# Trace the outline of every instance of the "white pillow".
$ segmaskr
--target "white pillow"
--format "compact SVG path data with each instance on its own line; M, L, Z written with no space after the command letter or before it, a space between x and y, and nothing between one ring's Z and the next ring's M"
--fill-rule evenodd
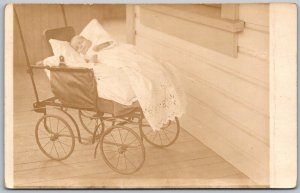
M64 60L67 66L76 67L80 67L87 63L86 62L83 57L81 57L79 53L74 50L71 46L69 42L51 39L50 38L49 42L52 48L55 58L60 58L58 57L63 56L64 58ZM59 61L58 59L57 61Z
M93 46L99 45L107 42L114 43L115 41L109 34L109 33L104 30L102 26L98 21L97 19L92 19L82 31L80 34L82 36L89 40L93 43Z

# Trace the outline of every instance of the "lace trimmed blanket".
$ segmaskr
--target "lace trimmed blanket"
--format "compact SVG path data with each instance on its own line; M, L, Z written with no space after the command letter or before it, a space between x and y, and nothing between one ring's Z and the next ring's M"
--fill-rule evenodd
M185 95L182 87L180 83L177 79L174 72L176 70L169 64L160 62L154 58L139 51L134 46L127 44L119 44L115 46L96 53L101 63L108 65L112 67L122 69L125 75L129 80L130 84L143 111L145 117L153 130L158 130L170 120L175 120L175 117L181 117L185 111L186 106ZM89 54L95 54L94 52Z

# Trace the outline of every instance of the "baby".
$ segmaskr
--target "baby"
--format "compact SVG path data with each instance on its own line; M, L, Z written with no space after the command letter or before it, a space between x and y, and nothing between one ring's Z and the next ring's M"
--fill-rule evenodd
M70 43L70 44L79 54L83 55L86 62L91 63L96 63L100 62L97 56L97 54L87 54L90 49L92 45L92 42L82 36L78 35L77 35L73 37ZM97 52L106 47L110 45L110 42L106 42L92 47L93 52Z

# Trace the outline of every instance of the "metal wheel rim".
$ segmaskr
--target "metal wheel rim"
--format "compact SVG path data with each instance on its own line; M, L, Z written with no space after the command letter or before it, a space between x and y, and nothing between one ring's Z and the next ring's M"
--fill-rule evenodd
M71 155L74 149L75 145L75 138L72 130L70 126L65 120L60 117L56 115L45 115L39 119L36 125L35 131L35 135L36 141L40 149L43 153L45 155L51 159L59 161L66 159ZM43 147L39 138L39 131L40 127L39 127L42 121L45 122L43 121L48 118L51 117L57 119L62 122L65 126L61 131L61 134L58 136L62 136L66 137L67 136L72 138L70 146L68 153L66 153L66 150L65 150L62 142L58 143L60 144L60 148L62 148L66 155L62 157L59 157L59 154L55 145L55 142L53 142L53 144L52 149L54 145L58 157L55 157L51 155L52 151L49 153L44 149L47 145L43 144L44 145ZM70 136L63 134L62 133L62 132L66 127L68 131ZM47 130L48 132L48 128L44 128ZM49 140L48 144L50 142Z
M142 141L139 135L131 129L125 126L118 125L110 127L107 131L105 131L101 139L100 150L106 164L113 170L121 174L123 174L128 175L136 172L143 166L145 159L145 149ZM139 143L140 144L141 156L141 161L137 167L133 170L128 172L126 171L121 170L115 167L107 158L103 148L105 137L115 129L118 129L116 128L121 128L131 133Z
M160 144L156 143L151 139L150 139L148 134L150 133L148 132L149 133L145 133L143 125L140 125L140 129L142 133L143 138L150 144L157 147L161 147L162 148L167 147L173 144L177 139L179 135L180 131L180 126L178 118L176 117L175 119L176 129L174 137L171 139L168 138L166 133L164 131L165 138L169 140L169 143L165 144ZM168 124L168 125L163 127L163 129L167 129L170 125L170 121ZM161 130L159 131L155 131L158 132L162 132L160 131L164 132ZM155 133L154 135L156 135ZM154 137L155 139L155 136Z

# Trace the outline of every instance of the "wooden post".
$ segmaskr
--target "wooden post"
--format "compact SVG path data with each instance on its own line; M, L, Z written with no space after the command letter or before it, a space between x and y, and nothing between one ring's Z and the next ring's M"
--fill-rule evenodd
M270 31L270 65L269 69L270 75L270 131L270 188L292 188L296 187L297 181L297 8L295 4L283 4L275 3L270 5L270 17L269 21Z
M129 5L131 4L127 5L126 6L126 33L127 43L134 44L135 44L135 5Z

